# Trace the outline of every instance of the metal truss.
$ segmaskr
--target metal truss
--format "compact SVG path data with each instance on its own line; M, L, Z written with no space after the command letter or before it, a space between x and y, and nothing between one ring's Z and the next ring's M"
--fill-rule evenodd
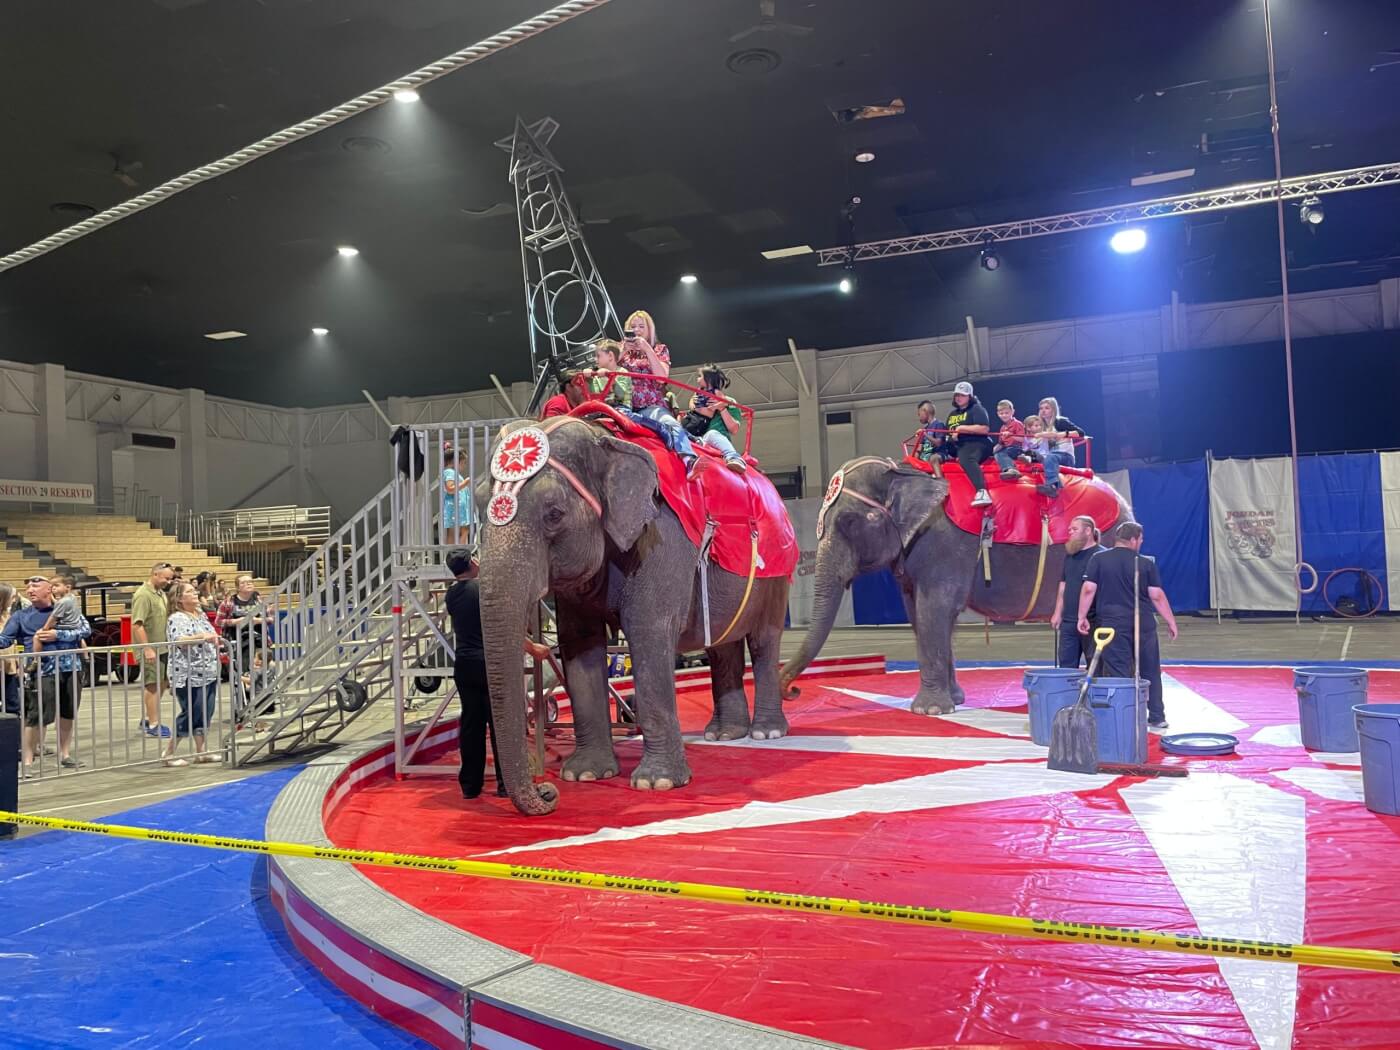
M1139 221L1226 210L1282 200L1291 200L1391 184L1400 183L1400 162L1334 172L1295 177L1278 183L1272 180L1147 201L1057 215L817 250L819 267L966 247L980 247L993 243L1053 235L1078 230L1116 226Z
M620 328L613 304L585 241L582 228L564 192L561 177L562 169L547 147L559 124L548 116L528 126L518 119L513 134L495 144L510 154L510 176L515 192L521 247L534 390L526 412L533 415L542 403L557 369L582 366L590 361L593 342Z

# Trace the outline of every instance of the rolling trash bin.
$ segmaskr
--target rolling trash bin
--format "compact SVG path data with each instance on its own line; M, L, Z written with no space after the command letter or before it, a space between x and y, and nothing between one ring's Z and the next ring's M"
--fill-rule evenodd
M1353 712L1360 750L1365 804L1372 812L1400 817L1400 704L1361 704L1354 707Z
M1353 707L1367 702L1368 671L1358 668L1329 666L1295 667L1294 687L1297 692L1302 743L1307 750L1347 753L1358 751L1358 739Z
M1027 693L1031 738L1036 745L1049 747L1051 735L1051 727L1055 714L1060 710L1075 703L1085 674L1084 669L1072 668L1030 668L1024 673L1022 683Z

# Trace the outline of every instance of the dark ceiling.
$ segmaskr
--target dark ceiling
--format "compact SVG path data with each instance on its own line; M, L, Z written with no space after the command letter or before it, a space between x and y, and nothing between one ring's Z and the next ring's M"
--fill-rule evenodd
M560 121L552 146L618 310L649 305L679 361L784 353L787 337L820 349L961 330L966 313L989 325L1157 306L1176 288L1187 302L1278 293L1274 211L1268 207L1155 223L1147 252L1122 259L1105 252L1102 231L1007 244L999 272L984 273L969 250L863 263L855 296L832 292L839 271L816 268L813 257L765 262L761 249L844 243L841 204L859 194L856 237L866 240L1030 216L1271 177L1262 0L1072 0L1035 4L1020 0L777 0L777 17L814 31L730 37L759 21L758 0L617 0L424 89L420 104L389 104L0 276L0 356L286 405L451 391L528 377L518 240L504 154L493 147L519 116ZM549 0L102 0L9 0L0 52L4 165L0 165L0 251L11 251L75 220L56 204L106 207L547 8ZM1400 2L1289 0L1274 4L1286 175L1400 161ZM1289 246L1295 289L1363 284L1400 273L1400 193L1370 189L1328 198L1325 223L1310 233L1290 215ZM905 115L841 124L833 112L900 97ZM1128 186L1135 175L1193 167L1194 178L1140 190ZM773 51L768 73L730 56L752 47ZM216 344L202 334L232 327L249 337ZM353 261L335 256L343 242L362 249Z

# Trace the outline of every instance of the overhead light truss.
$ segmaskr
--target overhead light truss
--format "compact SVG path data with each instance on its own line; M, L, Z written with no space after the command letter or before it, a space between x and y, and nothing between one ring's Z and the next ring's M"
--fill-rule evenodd
M1314 196L1400 183L1400 162L1285 179L1281 184L1272 180L1104 208L823 249L817 251L819 266L825 266L968 247L985 248L989 242L1020 240L1080 230L1108 227L1146 220L1233 209L1282 200L1304 199Z

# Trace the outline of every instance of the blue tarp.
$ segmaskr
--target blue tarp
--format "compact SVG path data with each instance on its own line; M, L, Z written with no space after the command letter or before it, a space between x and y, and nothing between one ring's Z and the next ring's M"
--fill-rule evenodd
M1205 460L1132 468L1129 473L1134 516L1144 527L1144 552L1155 557L1167 596L1176 610L1193 611L1210 607L1209 521L1208 513L1209 497Z
M891 570L886 569L858 578L852 583L852 613L854 621L857 625L902 624L909 622L899 586Z
M1321 584L1334 569L1359 568L1371 572L1382 585L1387 577L1387 566L1379 455L1375 453L1352 453L1300 458L1299 463L1299 490L1304 559L1318 571L1319 585L1315 592L1303 598L1303 612L1329 613ZM1326 589L1333 603L1346 596L1354 599L1359 613L1373 609L1381 597L1376 585L1357 573L1342 573Z
M244 854L54 831L0 844L0 993L6 1017L0 1046L32 1048L200 1047L246 1050L250 1047L406 1048L427 1046L372 1015L334 987L296 951L268 897L265 859ZM266 814L278 791L298 770L265 774L121 814L108 822L261 839Z

